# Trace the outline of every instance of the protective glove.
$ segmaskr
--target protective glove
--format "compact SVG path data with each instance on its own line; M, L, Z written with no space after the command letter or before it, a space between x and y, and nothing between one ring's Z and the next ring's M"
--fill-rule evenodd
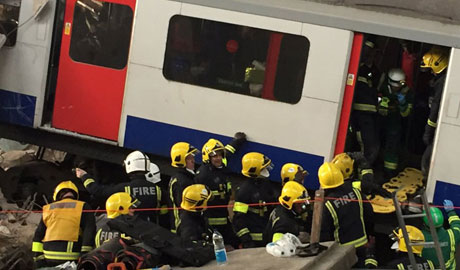
M398 101L400 105L404 105L406 102L406 98L404 94L402 93L398 93L397 96Z
M256 243L253 241L249 241L247 242L243 242L242 245L243 248L254 248L256 247Z
M435 132L435 128L429 125L427 125L426 124L425 129L423 136L423 142L427 145L431 144L433 141Z
M443 201L444 208L446 212L449 212L454 210L454 206L452 201L451 200L447 200L447 199Z
M380 186L376 184L374 184L373 191L374 194L379 195L385 198L392 198L392 194L388 191L384 189Z
M245 141L247 140L246 135L244 132L239 132L235 133L234 137L236 140Z

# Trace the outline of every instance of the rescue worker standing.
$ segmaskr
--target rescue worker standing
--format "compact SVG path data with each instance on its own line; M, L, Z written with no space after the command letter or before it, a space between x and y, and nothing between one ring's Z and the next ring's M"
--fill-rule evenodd
M359 152L355 152L353 153L341 153L335 156L331 163L335 164L340 170L345 180L345 184L350 185L355 188L361 191L367 195L380 195L383 197L391 197L391 193L390 193L374 182L374 178L373 169L369 165L365 157ZM356 177L356 173L360 173L360 177Z
M97 223L97 231L95 239L95 244L97 248L105 242L117 237L128 238L122 233L114 229L109 226L108 221L119 217L125 215L133 217L134 215L134 208L136 208L141 204L137 199L133 199L128 193L124 192L119 192L112 195L107 199L106 204L107 217L103 219Z
M425 129L423 140L427 147L422 158L422 170L426 176L429 169L429 165L433 148L433 143L438 117L441 99L446 78L447 69L449 56L448 51L437 46L433 46L423 57L421 68L426 69L430 69L432 73L435 77L432 84L433 92L433 96L430 103L429 101L430 112Z
M407 119L412 110L413 104L413 92L405 83L406 76L402 69L394 68L387 73L378 89L380 98L381 98L378 107L378 111L382 118L382 127L384 131L385 142L384 145L384 172L386 177L393 177L396 173L398 167L399 157L399 153L401 146L401 142L403 130L403 119Z
M304 169L303 168L303 167L297 164L293 163L287 163L282 166L281 173L282 186L283 186L289 181L295 181L303 185L306 177L308 176L308 171Z
M160 187L150 181L147 181L146 176L150 171L150 161L147 155L139 151L134 151L128 155L124 161L125 170L130 179L130 182L120 183L113 186L107 186L99 184L95 179L85 171L79 168L76 168L76 176L82 180L85 187L92 196L106 200L111 195L118 192L125 192L137 198L140 202L139 207L144 209L161 208L162 204L161 200L162 196ZM158 223L159 211L143 211L139 213L140 217L147 221Z
M235 138L225 147L221 142L215 139L209 139L202 148L202 158L203 164L199 169L195 178L195 183L205 185L210 189L213 196L213 200L209 202L209 205L229 205L232 195L231 183L229 179L230 172L227 168L227 158L229 154L233 154L246 139L246 137L244 133L239 132L235 134ZM229 214L227 208L210 208L205 213L210 226L211 226L222 234L226 243L236 247L238 246L238 240L228 219Z
M356 132L357 140L361 146L361 150L371 165L374 163L379 151L379 140L377 124L377 106L378 102L377 89L377 83L380 75L374 64L375 52L375 44L369 40L364 43L362 57L364 61L360 65L356 82L351 123Z
M394 231L392 235L392 240L397 241L397 244L395 243L398 252L397 254L397 258L393 260L388 263L385 269L396 269L400 270L409 269L413 269L407 253L408 251L407 244L403 236L402 229L398 229L398 231ZM424 249L423 246L412 245L412 251L414 255L418 269L422 270L435 269L433 263L429 260L423 259L421 256L422 250ZM406 229L408 233L409 239L411 243L418 242L424 242L425 240L423 235L421 231L417 228L413 226L406 225Z
M180 217L181 221L177 229L177 233L185 243L190 243L194 241L201 241L212 242L212 232L207 221L204 216L203 213L206 209L208 201L212 195L210 190L205 185L199 184L193 184L184 189L181 205L183 211L180 212Z
M325 190L325 198L331 198L325 200L321 231L321 241L325 241L334 240L342 245L353 245L356 249L356 254L358 258L357 267L364 267L366 258L366 250L365 246L368 242L368 235L373 234L373 226L372 219L373 213L371 205L367 203L363 203L363 194L360 190L344 184L343 176L340 170L334 164L326 162L319 168L318 175L321 188Z
M170 163L173 167L177 168L175 174L171 178L169 184L169 192L171 207L174 207L173 214L171 221L171 231L175 233L180 223L179 208L181 207L183 191L189 186L195 184L195 156L200 151L188 143L184 142L178 142L172 146L170 153L172 162Z
M270 159L262 154L256 152L252 152L244 155L242 159L242 174L247 177L246 181L236 190L235 198L233 223L235 231L241 242L243 248L261 247L264 246L263 235L272 207L263 204L277 201L276 194L267 178L270 176L269 172L272 168L272 164Z
M454 210L452 201L448 200L443 200L444 208L448 215L448 219L450 228L446 230L443 226L444 222L444 218L441 210L435 207L430 207L430 211L437 234L444 260L446 269L452 270L456 270L456 262L455 255L457 246L460 241L460 219L457 215ZM425 247L422 251L422 257L432 261L436 267L439 267L439 262L434 247ZM429 227L427 217L423 218L425 226L422 230L425 240L430 243L433 239Z
M34 259L37 267L51 267L70 261L77 261L81 255L92 250L94 244L95 226L95 221L94 214L87 211L92 209L87 203L78 200L78 188L70 181L63 181L55 189L53 196L54 202L43 207L43 212L42 217L33 237L32 252L34 252Z
M277 205L270 215L264 234L264 239L265 243L274 242L278 241L285 233L290 233L298 237L304 225L301 216L310 208L308 193L304 186L295 181L289 181L283 186L281 194L278 199L281 205Z

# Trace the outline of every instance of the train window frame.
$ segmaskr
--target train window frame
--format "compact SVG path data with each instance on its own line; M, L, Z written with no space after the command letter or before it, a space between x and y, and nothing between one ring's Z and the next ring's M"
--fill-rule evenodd
M21 4L21 0L0 0L0 10L1 8L0 17L0 33L6 35L6 40L4 46L7 47L13 47L16 45L19 25L19 20ZM2 19L3 15L6 15L5 20Z
M86 0L76 0L72 21L72 28L70 36L69 57L76 62L102 67L120 70L125 69L128 63L134 22L134 11L128 4L115 3L104 0L90 0L94 3L99 3L103 6L97 6L92 7L83 2L88 0ZM110 23L114 23L109 12L112 12L114 7L120 12L125 12L123 19L130 23L124 25L118 21L120 27L110 31ZM88 15L89 12L95 23L102 25L100 21L102 16L107 16L106 21L102 21L107 24L105 30L101 27L95 26L92 32L91 31L88 20L91 20ZM87 44L80 45L86 38ZM101 15L102 11L109 11L105 14ZM87 29L80 29L84 24ZM108 6L110 10L102 10ZM113 38L118 38L118 41L113 41ZM95 50L94 47L100 47ZM96 30L100 30L99 34ZM102 41L105 44L101 45ZM89 10L86 14L86 10Z
M306 36L217 21L177 14L171 17L169 22L163 66L163 76L168 80L222 91L235 93L258 98L286 103L294 105L300 102L304 88L310 48L310 41Z

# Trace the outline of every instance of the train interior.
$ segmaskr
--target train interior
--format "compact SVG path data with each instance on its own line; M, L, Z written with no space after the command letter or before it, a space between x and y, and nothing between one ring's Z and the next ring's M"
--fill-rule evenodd
M367 76L369 89L377 92L377 110L372 117L372 123L367 123L368 119L361 119L356 104L360 103L359 82L355 88L352 112L350 118L345 151L349 152L360 151L366 152L363 145L371 145L367 147L373 151L364 154L374 168L375 180L379 185L388 181L406 168L414 168L427 173L429 165L423 165L423 156L427 147L423 140L425 129L429 115L434 93L433 86L437 79L443 75L447 69L438 75L425 68L421 68L422 56L435 45L381 36L365 35L361 52L358 80L362 76ZM380 110L382 99L385 97L389 71L396 68L402 69L405 75L402 92L407 92L405 103L412 104L410 112L404 117L400 115L395 121L388 121L388 116ZM362 126L372 126L372 131ZM448 53L449 48L442 48Z

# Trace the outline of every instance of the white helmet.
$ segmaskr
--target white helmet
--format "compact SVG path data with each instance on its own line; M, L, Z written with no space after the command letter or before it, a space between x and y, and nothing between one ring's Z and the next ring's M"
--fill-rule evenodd
M154 163L150 162L150 171L144 176L146 176L146 180L155 184L161 181L160 172L160 170L158 166Z
M269 243L266 246L266 251L270 254L276 257L286 257L295 256L297 247L301 246L301 243L299 239L294 235L290 233L285 233L278 241Z
M129 154L124 161L125 169L126 169L126 173L130 173L139 171L142 172L149 172L150 170L150 161L147 155L139 151L134 151Z
M399 68L394 68L388 71L388 82L391 86L396 87L401 87L405 84L406 76L403 70Z

